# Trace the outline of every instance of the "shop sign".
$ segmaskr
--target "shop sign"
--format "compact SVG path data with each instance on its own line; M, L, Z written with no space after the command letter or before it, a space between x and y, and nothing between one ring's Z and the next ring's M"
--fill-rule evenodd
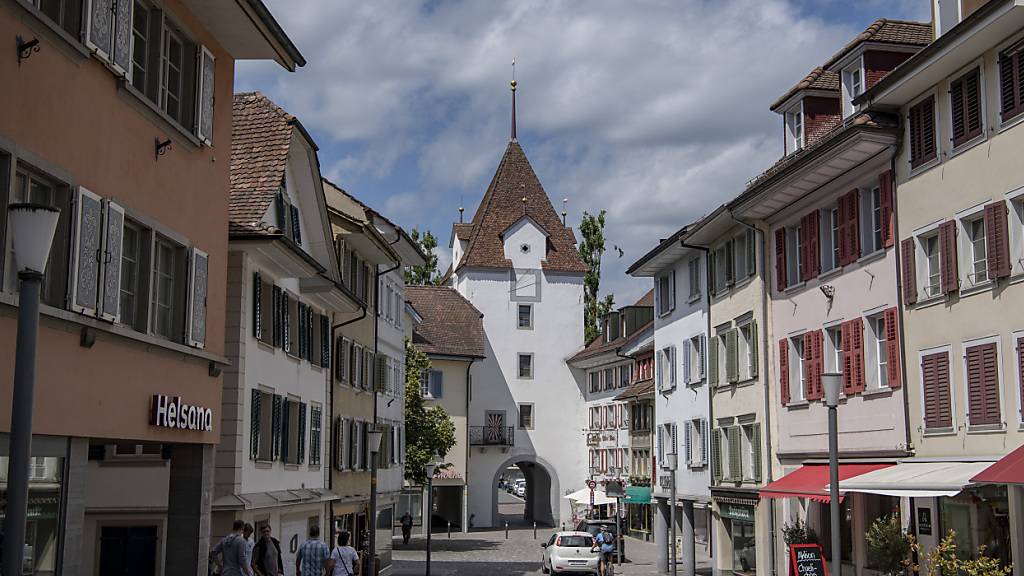
M932 517L930 508L917 508L917 529L918 535L932 535Z
M722 502L720 505L720 516L727 519L738 520L750 522L754 522L755 516L753 506Z
M171 397L154 393L152 400L150 419L150 424L153 426L184 430L203 431L212 431L212 409L184 404L179 396Z
M820 544L790 544L790 552L791 568L793 576L828 576L827 568L823 556L823 551Z

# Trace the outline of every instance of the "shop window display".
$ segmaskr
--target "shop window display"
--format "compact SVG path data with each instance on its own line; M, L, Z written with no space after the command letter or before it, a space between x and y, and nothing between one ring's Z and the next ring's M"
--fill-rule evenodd
M979 546L985 546L985 556L998 559L1003 566L1010 566L1011 560L1008 493L1005 485L987 485L967 490L954 497L940 499L940 509L942 525L945 530L951 529L955 531L959 556L963 558L977 558Z
M60 524L64 477L64 457L32 457L30 469L27 515L24 573L34 575L51 575L57 573L58 553L60 542ZM6 507L6 491L8 467L8 457L0 457L0 486L4 487L0 492L0 524L4 520Z

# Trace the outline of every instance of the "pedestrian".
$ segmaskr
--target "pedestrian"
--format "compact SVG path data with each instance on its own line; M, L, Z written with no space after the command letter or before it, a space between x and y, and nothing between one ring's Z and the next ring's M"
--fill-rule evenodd
M343 530L338 536L338 544L332 551L327 563L326 567L329 572L328 576L353 576L359 574L361 564L359 556L355 549L349 546L350 534Z
M413 523L413 518L408 510L406 511L400 519L402 533L403 545L408 545L410 540Z
M283 564L280 545L279 541L271 536L271 529L269 525L265 524L260 529L261 536L259 540L255 545L253 552L253 561L252 565L257 576L281 576L283 573Z
M246 522L243 528L242 534L245 540L245 562L244 566L245 572L248 576L254 576L252 564L253 550L255 545L255 541L253 537L254 528L250 523Z
M320 531L319 527L314 525L310 527L308 533L310 538L301 545L296 554L296 574L299 576L322 576L324 572L324 565L329 555L329 550L327 544L320 540Z
M249 576L249 572L245 567L245 546L242 534L244 523L240 520L235 520L232 527L232 533L223 538L213 549L210 554L212 560L219 554L221 558L221 576Z

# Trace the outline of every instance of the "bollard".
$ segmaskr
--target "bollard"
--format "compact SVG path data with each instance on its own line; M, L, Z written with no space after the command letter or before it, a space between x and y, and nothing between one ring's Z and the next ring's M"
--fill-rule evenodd
M537 538L537 523L535 522L533 522L533 536L536 541Z
M509 531L509 526L508 522L505 522L505 537L506 541L508 539Z
M447 524L448 533L448 537L450 540L451 536L451 523L449 520Z

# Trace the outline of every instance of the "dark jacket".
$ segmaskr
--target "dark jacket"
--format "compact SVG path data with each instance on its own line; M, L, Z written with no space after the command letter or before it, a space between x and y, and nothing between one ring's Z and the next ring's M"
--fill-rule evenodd
M264 556L266 552L266 547L265 540L260 537L255 546L253 552L253 563L259 570L265 573L267 572L264 563ZM271 537L271 541L276 548L278 560L277 573L284 574L281 550L279 541L275 538Z

